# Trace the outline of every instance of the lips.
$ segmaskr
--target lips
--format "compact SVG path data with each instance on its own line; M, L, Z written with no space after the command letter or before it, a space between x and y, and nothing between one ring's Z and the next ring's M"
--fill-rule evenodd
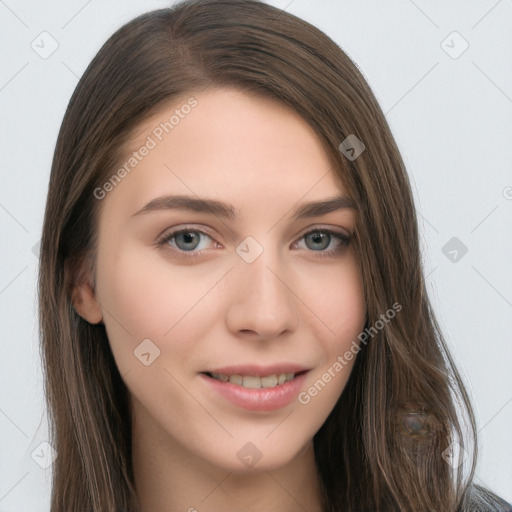
M278 363L271 365L263 366L251 364L214 367L200 373L200 375L209 388L226 398L236 406L255 411L269 411L282 408L292 402L302 387L307 374L310 368L294 363Z
M290 366L260 368L234 367L218 369L224 371L246 371L263 374L264 376L232 374L219 374L223 375L229 375L229 381L223 381L212 376L211 372L201 372L199 375L209 390L209 393L213 392L212 399L216 400L217 396L227 400L237 407L253 411L271 411L280 409L291 404L297 397L304 385L309 370L300 370L296 372L286 372L286 375L292 375L291 379L274 386L263 387L250 386L257 383L256 378L261 382L271 377L284 374L268 374L268 372L284 369L294 369ZM245 379L249 379L248 386L244 386ZM241 385L235 382L242 379ZM235 383L230 380L234 378Z

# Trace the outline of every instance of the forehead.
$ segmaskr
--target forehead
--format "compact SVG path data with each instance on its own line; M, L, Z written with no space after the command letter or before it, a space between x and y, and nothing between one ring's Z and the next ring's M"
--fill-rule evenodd
M252 95L233 89L213 89L185 95L160 110L136 128L132 136L121 166L130 160L133 165L128 174L129 187L123 184L124 191L131 194L134 201L140 203L137 198L148 200L165 192L204 196L229 197L232 203L244 204L263 198L267 201L284 202L287 197L296 202L303 196L310 200L347 193L335 172L332 161L315 131L300 115L282 103L270 98Z

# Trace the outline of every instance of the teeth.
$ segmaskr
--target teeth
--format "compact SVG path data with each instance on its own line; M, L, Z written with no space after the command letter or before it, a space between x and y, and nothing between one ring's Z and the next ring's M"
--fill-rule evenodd
M278 376L276 375L269 375L271 376L261 377L260 382L261 380L261 386L265 388L274 387L278 384Z
M228 377L228 380L232 383L239 385L242 385L243 381L243 380L242 376L238 375L233 375L230 377Z
M246 388L255 389L261 388L262 386L262 380L260 377L256 376L244 376L242 382L242 386Z
M225 374L211 373L212 377L223 382L228 382L250 389L271 388L284 383L293 379L295 374L291 373L275 374L263 377L255 376L251 376L233 375L229 376Z

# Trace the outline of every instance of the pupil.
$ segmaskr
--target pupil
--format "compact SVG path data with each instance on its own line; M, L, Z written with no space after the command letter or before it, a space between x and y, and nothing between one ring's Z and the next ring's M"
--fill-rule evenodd
M311 235L309 235L311 238L314 244L321 244L322 242L322 238L324 239L324 243L321 249L323 249L329 245L329 237L327 233L315 233Z
M191 232L187 232L179 235L180 236L182 237L185 244L193 244L195 237L197 240L197 234ZM189 249L191 248L189 247L188 247Z

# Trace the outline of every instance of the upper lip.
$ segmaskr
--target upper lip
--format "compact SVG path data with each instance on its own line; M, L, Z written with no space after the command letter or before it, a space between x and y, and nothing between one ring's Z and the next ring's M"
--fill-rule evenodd
M230 375L261 376L262 377L276 374L293 373L297 373L307 371L310 369L299 364L287 363L280 363L267 366L251 365L253 364L231 366L221 367L207 370L201 373L210 373Z

